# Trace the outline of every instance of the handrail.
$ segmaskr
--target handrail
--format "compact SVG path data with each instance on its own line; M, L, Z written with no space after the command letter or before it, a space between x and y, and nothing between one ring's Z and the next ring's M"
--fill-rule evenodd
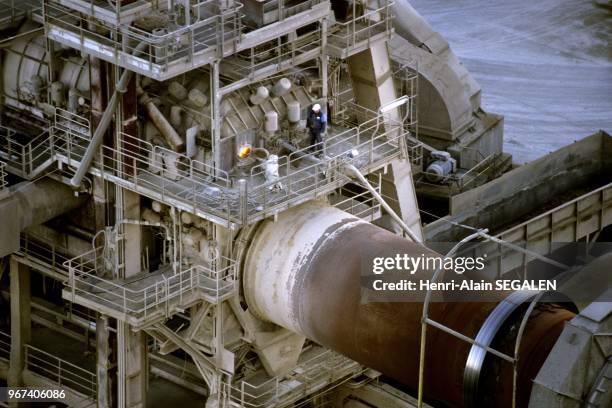
M69 362L34 346L27 344L24 347L26 368L35 373L42 375L55 383L59 386L64 386L83 394L88 398L95 399L97 394L97 377L96 373L87 370L75 364Z
M139 50L138 55L132 55L144 69L154 66L162 72L166 72L170 63L178 61L193 62L196 54L214 49L221 50L224 42L231 38L239 38L242 31L241 13L242 3L236 1L229 7L220 10L217 0L203 0L191 7L191 21L185 25L176 25L169 30L149 31L117 21L113 23L92 19L87 26L80 25L80 11L71 9L52 0L45 0L45 22L79 37L82 44L87 44L106 54L112 53L112 59L118 62L122 58L119 52L131 55L135 53L138 44L145 44L145 49ZM113 26L114 39L100 34L108 31L108 25ZM167 15L172 12L166 8L157 7L157 12ZM165 2L153 2L154 5L165 5ZM156 12L153 8L150 13Z
M11 345L11 337L9 333L6 333L2 331L0 331L0 360L7 361L7 363L10 359Z
M5 189L8 184L7 180L6 179L6 172L5 167L6 169L6 163L1 161L0 162L0 193Z
M262 408L270 406L272 401L277 406L281 402L288 403L287 399L298 396L294 393L287 393L288 398L284 398L283 392L287 390L283 385L283 380L278 377L273 377L258 384L254 384L244 379L231 383L223 380L220 391L224 400L236 403L241 407L254 408ZM299 363L303 370L298 374L291 374L304 387L309 387L324 378L330 378L330 374L339 381L348 380L364 370L357 363L343 356L328 349L326 349ZM291 381L293 377L286 380Z
M381 205L371 194L367 189L363 189L363 191L357 191L349 187L350 184L340 188L338 194L342 197L347 197L342 200L333 203L333 206L342 210L358 218L367 219L381 210ZM380 178L383 176L379 174L379 180L373 186L376 190L378 194L381 194L381 183ZM374 221L371 217L368 221Z
M498 238L502 238L520 229L523 229L537 220L553 215L559 212L563 209L569 207L587 199L590 197L601 194L605 191L612 191L612 182L607 184L569 201L565 202L561 205L554 208L538 215L526 221L512 227L504 231L497 236Z
M330 134L321 144L326 156L305 163L303 157L311 157L309 147L298 149L280 158L280 182L285 188L281 191L270 191L276 181L265 179L265 168L261 164L252 168L250 180L241 187L241 183L226 172L173 151L122 133L118 147L103 145L97 149L97 156L92 164L92 170L105 178L153 199L165 202L218 223L244 225L262 218L279 208L297 203L330 192L348 181L339 168L346 163L353 164L363 172L368 172L398 157L406 157L406 150L414 153L418 146L406 147L409 130L402 126L387 126L395 120L389 119L379 112L374 112L354 104L346 104L353 118L338 123L338 132ZM81 164L91 140L89 122L75 114L58 109L48 133L41 134L26 145L19 144L10 137L0 141L0 151L13 159L11 166L20 167L19 171L26 177L41 169L43 164L59 161L73 167Z
M317 32L311 32L294 39L288 43L282 43L275 39L265 44L241 52L232 57L223 60L223 64L243 77L252 77L257 70L268 66L272 64L280 65L289 58L294 59L298 56L314 50L321 46L321 39ZM266 45L271 45L271 47L266 47Z
M388 33L389 35L393 32L391 8L395 2L383 0L382 5L374 9L367 9L367 12L359 16L355 16L344 23L336 22L334 29L330 30L329 34L330 38L337 38L342 45L346 50L354 48L359 43L364 41L369 42L371 38L378 34Z
M27 234L21 234L20 241L20 248L17 254L22 257L39 262L53 271L68 276L68 270L64 265L65 262L71 258L57 251L56 247L51 243L46 243Z
M133 289L127 286L130 282L121 282L101 277L105 271L96 266L101 263L97 262L99 247L67 261L65 265L69 272L67 281L65 283L74 300L77 294L85 296L92 299L96 302L112 308L122 313L146 318L151 311L160 307L170 311L170 302L176 300L181 303L186 295L196 290L202 291L202 295L217 303L223 294L233 291L235 283L235 264L231 259L223 257L212 263L210 267L199 265L192 265L175 274L166 275L160 272L156 275L157 280L141 289ZM137 278L143 278L147 276L140 274Z

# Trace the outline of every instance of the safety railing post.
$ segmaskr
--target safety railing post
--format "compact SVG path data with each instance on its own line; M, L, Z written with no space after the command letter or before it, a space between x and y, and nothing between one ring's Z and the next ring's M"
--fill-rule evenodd
M164 302L166 311L166 316L169 316L169 310L170 290L170 280L166 278L165 283L166 287L165 300Z
M144 317L145 321L147 317L148 303L147 299L148 295L149 288L145 288L144 293L144 299L143 306L144 312L143 310Z
M58 374L58 385L63 385L62 378L62 360L60 359L58 359L58 368L57 366L58 371L57 376Z
M21 147L21 151L19 155L20 156L21 164L21 168L23 176L25 177L27 176L26 165L26 148L24 145L20 145Z
M239 191L240 215L240 218L243 225L247 225L248 213L248 193L246 180L240 179L239 181L238 179ZM264 210L265 208L265 195L264 198ZM265 186L263 190L266 190Z

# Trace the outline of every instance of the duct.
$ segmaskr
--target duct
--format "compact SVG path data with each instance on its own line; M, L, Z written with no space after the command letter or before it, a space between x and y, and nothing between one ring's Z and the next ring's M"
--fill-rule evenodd
M276 221L266 220L261 224L245 257L243 286L247 305L254 315L302 335L339 352L400 382L413 391L417 388L419 373L419 333L421 329L422 302L391 302L363 303L361 283L362 253L406 254L411 257L441 257L435 252L320 202L310 202L279 214ZM463 393L464 375L471 344L437 329L430 328L427 336L424 372L424 398L443 406L464 406ZM528 357L529 364L519 365L518 379L520 400L529 395L531 383L539 368L537 356L546 356L567 320L573 316L569 311L534 314L524 333L519 355ZM429 318L463 335L474 339L497 305L493 303L477 302L433 302L428 309ZM513 387L505 382L487 390L495 406L511 406L507 392L499 392L503 387ZM496 335L514 345L515 334L504 324ZM512 376L512 365L497 358L495 368ZM430 279L435 271L420 270L414 275L419 279ZM539 341L543 336L547 338L546 345Z
M30 226L41 224L49 220L78 207L83 204L87 196L82 194L75 194L75 192L63 184L49 178L45 178L35 182L27 182L21 183L11 188L12 192L12 197L18 202L19 210L19 219L20 231Z
M393 59L414 69L418 69L419 73L424 80L424 86L419 90L421 95L420 103L428 103L427 107L423 106L418 112L432 112L428 115L419 115L420 128L438 138L454 140L473 123L472 112L477 112L481 104L481 88L457 58L444 38L432 28L410 4L408 0L396 0L393 5L395 14L394 25L396 32L400 35L390 42ZM413 56L411 60L404 59L407 54ZM444 120L440 124L440 116Z
M8 198L0 201L0 219L4 221L0 234L0 257L7 255L18 250L20 232L31 226L38 225L76 208L83 204L87 196L83 194L76 194L72 189L65 185L48 178L44 178L35 182L24 182L10 187L11 194Z
M83 178L89 169L99 147L103 140L104 135L110 125L111 121L119 102L119 94L125 92L128 84L132 77L133 72L128 70L124 70L118 82L96 129L78 168L70 181L71 185L76 188L80 186ZM147 44L142 41L135 49L134 54L138 54L144 49Z
M395 0L392 6L395 14L394 25L395 31L404 38L413 44L418 46L425 45L432 53L436 53L442 49L448 47L447 42L440 36L433 29L429 24L410 4L408 0Z

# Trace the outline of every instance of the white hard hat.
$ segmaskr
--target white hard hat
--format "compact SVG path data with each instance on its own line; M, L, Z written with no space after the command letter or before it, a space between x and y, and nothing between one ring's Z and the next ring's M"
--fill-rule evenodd
M312 108L313 111L319 111L321 108L320 104L314 104Z

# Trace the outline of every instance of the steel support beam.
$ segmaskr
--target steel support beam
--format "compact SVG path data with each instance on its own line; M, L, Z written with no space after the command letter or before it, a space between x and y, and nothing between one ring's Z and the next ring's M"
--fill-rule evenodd
M25 357L25 344L29 343L31 339L30 296L30 273L29 268L22 264L16 259L11 256L10 263L10 303L11 325L11 343L10 364L7 381L9 387L18 387L23 386L23 373L26 364Z

